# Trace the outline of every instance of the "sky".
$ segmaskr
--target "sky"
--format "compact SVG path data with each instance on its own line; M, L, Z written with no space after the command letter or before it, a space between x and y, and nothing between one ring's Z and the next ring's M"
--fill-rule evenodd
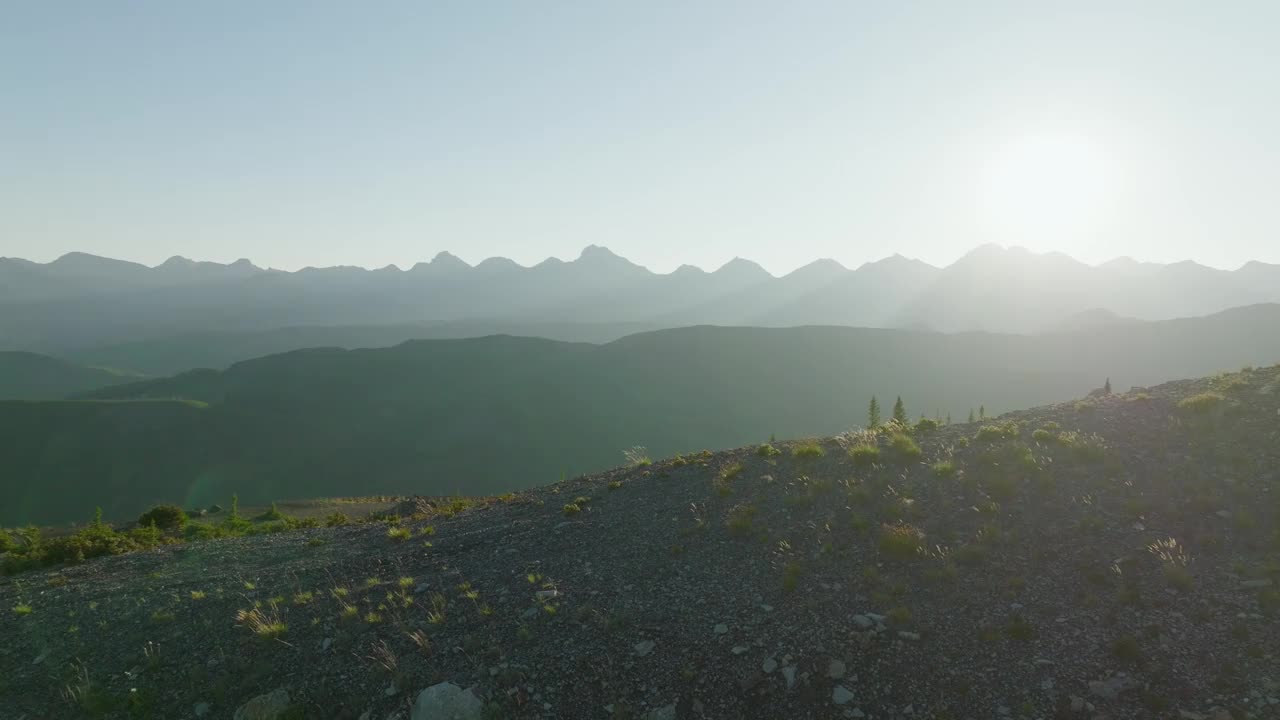
M780 274L822 257L850 266L898 253L943 266L984 242L1060 251L1094 264L1120 255L1160 262L1188 259L1231 269L1251 259L1280 263L1280 43L1280 2L756 2L752 0L685 2L291 2L0 1L0 255L47 261L73 250L156 264L173 255L224 262L246 257L270 267L411 265L446 249L472 263L497 254L529 266L549 256L572 259L588 244L601 244L659 273L687 263L711 269L739 255Z

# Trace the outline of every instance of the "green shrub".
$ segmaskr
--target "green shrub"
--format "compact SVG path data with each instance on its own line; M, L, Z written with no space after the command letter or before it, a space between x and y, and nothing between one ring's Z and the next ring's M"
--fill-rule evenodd
M1006 632L1010 638L1022 641L1028 641L1032 639L1036 636L1036 631L1033 625L1024 618L1020 616L1012 617L1006 627Z
M209 540L224 536L219 527L208 523L196 522L192 522L185 527L183 535L186 540L194 542L197 541Z
M949 460L935 462L931 467L936 476L946 478L955 476L957 473L957 469L953 461Z
M146 527L153 524L158 528L162 530L176 529L181 530L187 523L188 517L185 511L176 505L170 504L155 505L138 517L137 524L141 527Z
M1032 434L1032 438L1037 442L1044 443L1052 443L1055 438L1053 433L1043 428L1035 430Z
M1116 639L1112 645L1112 653L1119 659L1125 662L1137 663L1141 661L1142 657L1142 653L1140 645L1137 639L1131 636L1126 635Z
M896 433L891 437L890 446L894 453L901 461L908 462L919 458L922 454L919 445L908 435L904 433Z
M798 458L805 459L817 458L823 456L825 452L821 446L815 442L810 442L796 446L793 450L793 455Z
M935 419L925 418L921 418L916 424L914 428L915 432L922 433L936 430L940 425Z
M401 527L390 527L387 531L387 537L396 542L404 542L408 540L412 537L412 532L409 528Z
M924 534L916 527L903 523L891 525L882 525L879 543L880 551L890 557L901 560L916 558L924 550Z
M879 449L876 445L866 444L859 444L850 449L849 454L856 465L863 466L868 466L873 464L879 460Z
M324 518L324 525L327 527L340 527L350 524L351 520L349 516L340 511L333 511Z
M270 508L255 519L261 521L279 521L284 520L286 516L281 512L279 510L276 503L272 502Z
M735 506L729 511L726 524L731 533L738 535L746 535L750 533L752 529L753 520L756 514L756 508L748 504L740 504Z
M581 511L581 506L576 503L568 503L563 506L563 514L567 516L573 516L579 514Z
M981 442L994 442L999 440L1016 438L1019 434L1019 426L1014 422L1010 421L1005 423L996 423L983 425L978 431L974 439Z
M17 549L18 546L12 535L6 530L0 529L0 554L8 553Z
M759 446L756 451L756 455L761 457L768 458L780 455L783 453L771 444L766 443Z
M1224 403L1225 399L1221 394L1210 392L1206 392L1185 398L1178 403L1177 407L1181 410L1190 414L1201 415L1206 415L1215 411Z

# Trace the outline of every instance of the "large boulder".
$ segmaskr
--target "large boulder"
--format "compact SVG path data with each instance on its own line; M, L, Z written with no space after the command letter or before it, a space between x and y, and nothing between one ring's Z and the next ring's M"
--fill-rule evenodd
M469 689L464 690L448 681L427 688L419 694L412 711L411 720L481 720L482 716L483 702Z

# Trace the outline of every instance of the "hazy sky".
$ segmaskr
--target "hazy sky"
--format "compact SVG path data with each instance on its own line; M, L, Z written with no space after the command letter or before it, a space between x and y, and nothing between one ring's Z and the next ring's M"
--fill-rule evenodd
M1190 258L1222 268L1280 256L1280 2L745 2L299 2L0 1L0 254L46 261L73 249L156 264L172 254L222 261L245 257L269 266L412 264L447 249L471 262L500 254L528 265L550 255L571 259L588 243L602 244L660 272L686 262L712 268L739 254L780 273L822 256L852 266L896 252L944 265L984 241L1063 251L1092 263L1120 255L1162 261Z

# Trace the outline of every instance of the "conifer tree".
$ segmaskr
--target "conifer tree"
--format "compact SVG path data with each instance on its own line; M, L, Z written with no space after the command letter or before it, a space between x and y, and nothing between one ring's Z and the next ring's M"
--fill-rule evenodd
M986 416L985 413L985 405L980 405L979 412L979 419L983 419L984 420Z
M873 395L870 401L868 413L868 428L874 428L879 426L881 419L881 413L879 404L877 398Z
M948 412L946 416L945 423L948 427L951 423L952 425L952 420L950 412Z
M975 416L974 409L970 408L968 416L968 422L971 423L975 422Z
M1112 394L1112 388L1111 383L1109 377L1107 377L1103 389L1105 394L1108 395Z
M900 396L898 396L893 409L893 419L897 422L903 425L907 424L908 420L904 405Z

